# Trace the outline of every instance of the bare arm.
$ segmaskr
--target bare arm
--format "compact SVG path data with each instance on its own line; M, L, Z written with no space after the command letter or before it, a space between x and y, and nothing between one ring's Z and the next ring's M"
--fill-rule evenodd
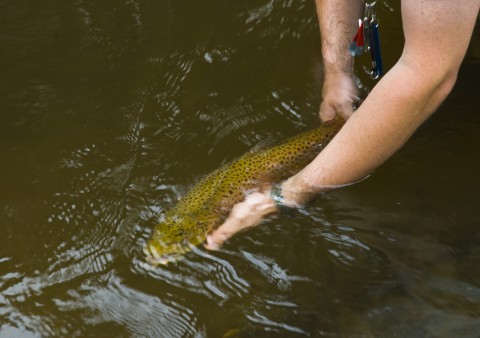
M363 0L345 0L341 1L315 0L319 23L322 46L322 55L324 71L325 74L340 73L345 73L349 74L353 72L353 58L348 50L348 46L358 28L357 22L361 15Z
M425 121L447 96L456 81L457 74L467 48L480 6L480 0L461 0L457 1L443 0L402 0L402 9L405 43L403 54L397 63L379 82L360 107L326 148L306 167L283 184L283 194L286 202L293 204L306 202L319 192L353 182L369 174L386 160L405 143L416 129ZM276 211L270 197L257 193L241 204L237 205L227 221L209 237L208 247L213 248L238 231L252 225L268 213Z
M316 0L316 7L319 23L322 46L322 53L324 78L322 92L322 103L320 107L320 116L322 120L328 120L334 118L337 113L347 119L353 112L353 106L358 100L358 93L353 78L353 71L354 59L348 50L348 46L358 28L358 20L362 13L363 0L343 0L339 1L321 0Z

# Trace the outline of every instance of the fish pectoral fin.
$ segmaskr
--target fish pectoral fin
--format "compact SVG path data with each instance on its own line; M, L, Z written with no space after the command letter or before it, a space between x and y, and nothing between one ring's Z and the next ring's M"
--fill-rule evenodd
M270 134L269 136L262 140L251 148L247 154L256 154L261 152L265 150L278 143Z

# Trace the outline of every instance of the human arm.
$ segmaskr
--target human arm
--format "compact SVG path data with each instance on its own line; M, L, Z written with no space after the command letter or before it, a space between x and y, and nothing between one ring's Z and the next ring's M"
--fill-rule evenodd
M382 78L352 117L348 119L344 126L325 149L306 167L283 184L283 195L286 203L302 204L307 202L318 193L359 180L369 174L386 160L405 143L421 123L425 121L447 96L455 83L458 71L466 51L480 6L480 0L464 0L458 1L440 0L432 1L402 0L402 11L405 42L403 53L396 65ZM257 210L271 210L273 202L266 194L261 194L249 203L240 204L242 211L231 215L226 223L208 237L207 247L214 248L236 232L253 224L240 221L242 215L247 215L254 220L251 214L262 215Z
M348 46L358 28L358 20L361 15L363 0L343 0L339 1L323 0L316 0L315 2L320 31L322 49L323 73L322 102L320 106L320 116L323 121L333 119L337 114L346 119L353 113L353 106L358 103L358 91L354 81L354 58L348 50Z

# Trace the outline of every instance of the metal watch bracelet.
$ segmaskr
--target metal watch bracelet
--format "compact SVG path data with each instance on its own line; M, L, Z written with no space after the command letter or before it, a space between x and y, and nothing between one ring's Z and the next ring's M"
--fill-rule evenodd
M274 184L271 189L270 192L270 198L274 201L275 205L279 211L280 213L289 214L293 214L291 213L297 209L297 208L289 205L284 202L285 199L282 193L282 186L283 182L279 182L281 183Z

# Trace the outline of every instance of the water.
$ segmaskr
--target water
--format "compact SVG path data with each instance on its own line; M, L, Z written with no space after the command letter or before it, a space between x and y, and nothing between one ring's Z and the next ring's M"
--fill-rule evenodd
M480 218L478 213L480 157L480 119L477 106L480 66L478 31L452 95L401 151L364 182L318 198L304 215L269 218L262 226L234 237L218 253L199 248L177 264L154 270L145 268L140 249L162 214L206 174L266 139L280 139L318 125L317 110L321 88L321 69L318 31L313 1L136 1L22 1L0 3L0 113L0 240L0 337L87 336L118 337L321 337L384 336L407 337L477 337L480 330ZM402 38L398 3L390 9L381 4L381 31L385 68L391 67L401 52ZM360 81L366 90L374 84L359 70ZM368 67L368 58L359 62Z

